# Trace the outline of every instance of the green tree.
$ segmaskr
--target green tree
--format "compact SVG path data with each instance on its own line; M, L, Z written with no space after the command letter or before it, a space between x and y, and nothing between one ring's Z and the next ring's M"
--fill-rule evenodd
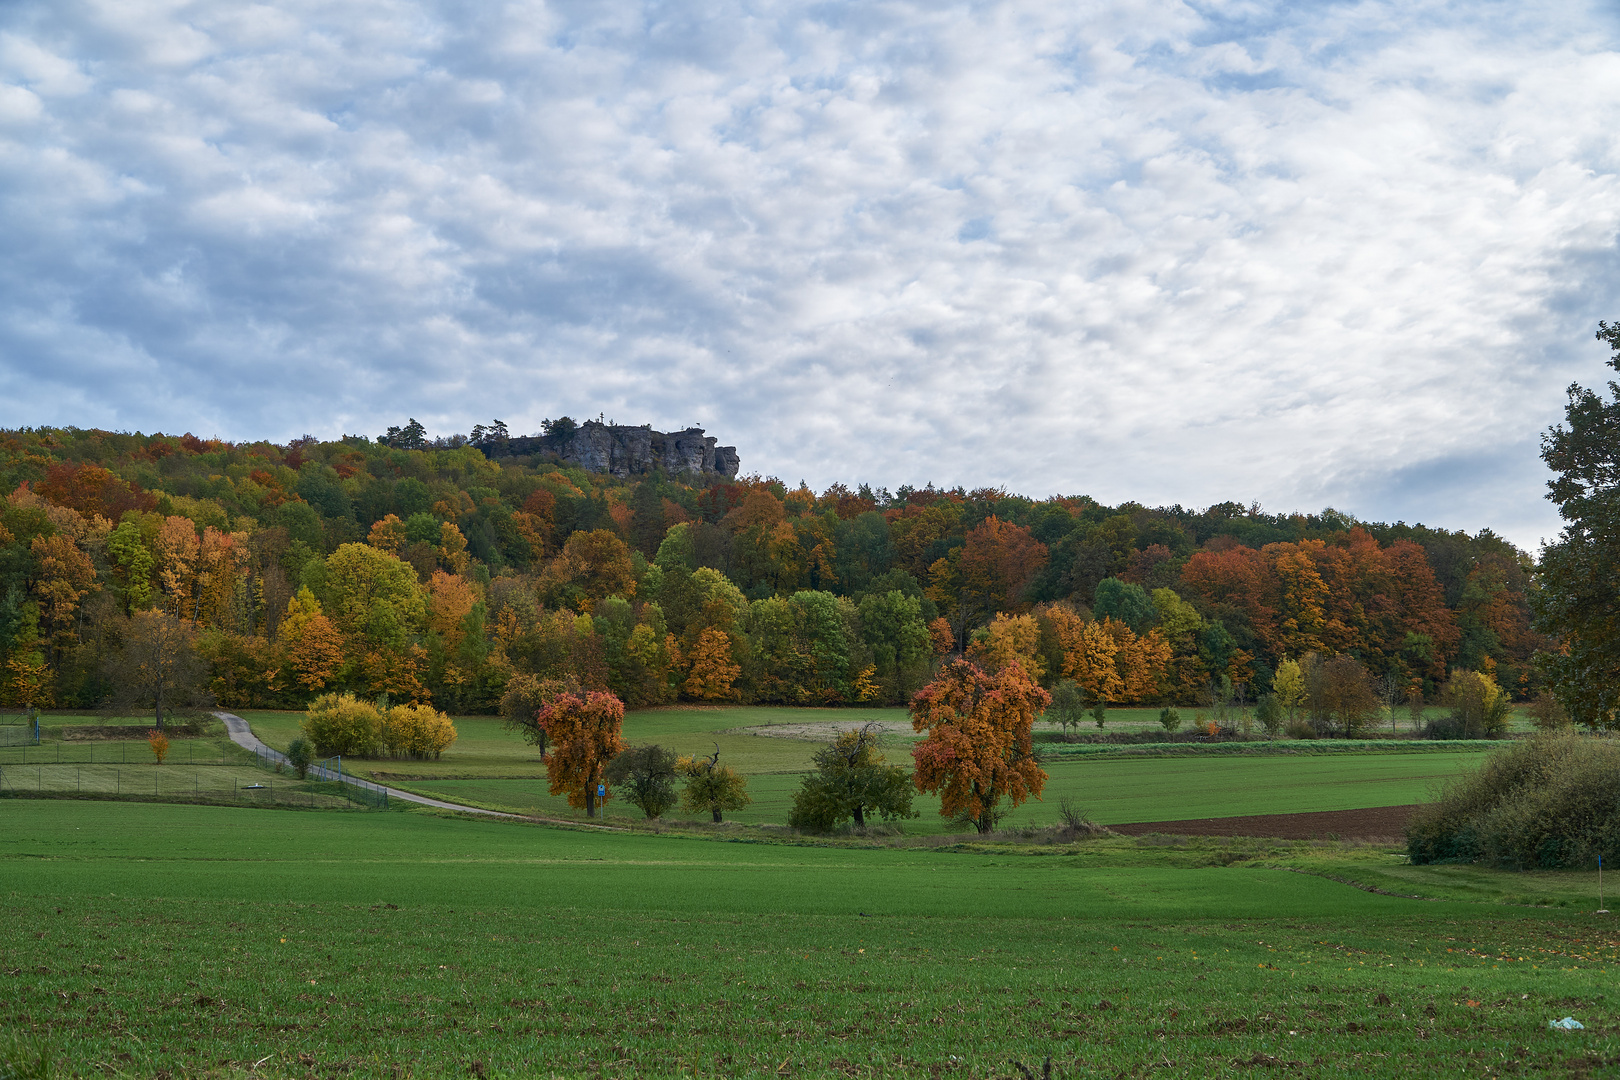
M191 625L164 612L152 609L136 612L125 625L121 647L109 657L105 673L113 689L111 705L119 715L129 715L135 707L151 708L157 730L162 731L166 717L179 714L198 715L213 702L207 690L207 668L197 651L197 633Z
M1069 679L1063 679L1056 683L1051 690L1051 702L1042 715L1042 719L1057 723L1066 731L1071 727L1078 727L1085 717L1087 706L1087 694L1077 683Z
M912 809L913 789L909 772L899 766L888 765L878 746L880 727L870 723L860 728L848 730L813 755L815 771L803 779L788 820L793 827L826 832L852 817L856 826L865 826L867 813L876 813L886 820L918 816Z
M677 761L676 770L687 779L682 794L682 805L690 812L711 812L714 823L721 823L723 812L739 810L753 802L746 790L746 779L730 767L718 764L719 750L716 746L715 754L708 757L683 756Z
M1566 423L1549 429L1543 436L1541 457L1557 476L1547 486L1565 524L1557 540L1543 547L1537 579L1540 587L1530 595L1535 628L1561 640L1562 650L1542 653L1538 660L1552 690L1575 722L1596 730L1620 728L1620 616L1616 615L1615 582L1620 575L1620 385L1610 379L1607 399L1576 383L1567 388ZM1597 336L1613 350L1607 365L1620 372L1620 324L1600 322Z
M1153 601L1141 585L1123 581L1116 577L1108 577L1098 583L1094 595L1093 614L1098 619L1110 617L1129 626L1134 633L1142 634L1158 621L1158 611Z
M656 744L628 748L609 762L604 775L607 781L633 805L641 809L649 821L657 818L677 804L679 797L675 789L677 754Z
M297 776L301 780L305 779L314 759L313 747L306 738L300 736L295 738L287 745L286 756L289 764L294 770Z

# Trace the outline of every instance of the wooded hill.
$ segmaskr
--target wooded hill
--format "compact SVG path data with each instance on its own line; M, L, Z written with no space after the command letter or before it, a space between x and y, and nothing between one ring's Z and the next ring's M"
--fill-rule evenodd
M1031 499L998 490L791 488L775 479L653 474L625 479L585 471L544 453L491 458L463 438L410 450L362 437L234 444L213 439L44 428L0 432L0 647L4 703L92 707L114 695L134 649L169 632L215 699L228 706L298 706L323 689L428 701L451 712L493 711L515 678L564 679L614 691L633 707L682 699L810 703L905 700L951 651L1018 653L1049 683L1067 676L1112 703L1192 702L1220 683L1259 695L1284 656L1351 654L1388 685L1434 692L1454 668L1486 670L1520 698L1536 689L1529 659L1544 642L1528 628L1531 558L1498 536L1359 522L1341 513L1275 515L1227 501L1206 508L1105 506L1085 496Z

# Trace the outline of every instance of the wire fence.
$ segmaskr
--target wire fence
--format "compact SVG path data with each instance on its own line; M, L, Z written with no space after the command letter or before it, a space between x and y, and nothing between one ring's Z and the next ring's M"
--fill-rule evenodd
M144 738L75 741L27 742L9 745L0 740L0 766L56 764L107 764L132 765L156 763L155 753ZM247 752L216 739L173 739L169 744L165 763L180 765L220 765L245 762L252 759Z
M387 792L372 784L362 786L346 776L341 781L311 774L306 780L269 771L251 755L228 764L127 764L98 761L39 761L29 764L0 764L0 798L127 798L131 800L186 801L240 805L308 806L336 810L388 810Z
M0 723L0 747L36 745L40 742L40 727L37 719L26 719L20 723Z

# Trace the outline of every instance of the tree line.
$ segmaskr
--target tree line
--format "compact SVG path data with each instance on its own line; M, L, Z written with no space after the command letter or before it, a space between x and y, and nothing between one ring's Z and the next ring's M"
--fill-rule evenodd
M1529 627L1532 560L1496 535L1358 522L1340 513L1278 515L1228 502L1206 508L1106 506L1082 495L1035 500L994 489L791 487L773 478L615 477L587 472L547 454L489 456L489 433L429 441L417 424L380 438L302 439L283 445L68 428L0 431L0 704L92 708L120 699L162 712L207 698L231 707L301 707L330 692L432 705L450 713L498 713L504 701L539 702L548 688L610 692L632 708L683 700L817 704L908 702L955 655L995 670L1013 655L1042 688L1071 680L1099 704L1193 703L1216 693L1269 694L1281 666L1309 655L1346 656L1406 696L1435 697L1454 670L1481 671L1521 699L1539 689L1531 657L1548 642Z

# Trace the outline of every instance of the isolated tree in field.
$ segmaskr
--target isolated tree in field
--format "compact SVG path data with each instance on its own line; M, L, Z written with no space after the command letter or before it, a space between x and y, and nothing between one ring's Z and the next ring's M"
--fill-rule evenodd
M649 820L658 818L678 803L679 796L675 788L677 754L657 744L627 748L609 763L605 772L606 781L632 805L642 810Z
M682 756L677 763L677 771L687 779L682 794L682 805L690 812L710 812L715 823L723 821L723 812L739 810L753 802L746 790L746 779L730 767L718 764L719 751L717 746L715 753L708 757Z
M1042 719L1057 723L1066 731L1071 727L1078 727L1084 720L1087 709L1087 696L1078 684L1069 679L1062 679L1055 684L1051 691L1051 702L1042 715Z
M856 826L865 826L867 813L874 813L886 820L916 816L912 808L913 789L910 776L902 767L888 765L878 746L880 727L870 723L861 728L848 730L813 755L815 771L803 779L789 817L790 826L824 832L853 817Z
M1381 703L1366 668L1353 657L1344 654L1325 659L1309 653L1300 667L1306 688L1306 703L1314 720L1331 732L1344 737L1355 737L1380 714Z
M314 751L309 741L303 736L295 737L288 745L286 755L288 763L293 769L298 779L302 780L307 778L308 771L314 760Z
M166 735L161 731L153 729L148 732L148 742L158 766L163 764L170 750L170 743Z
M547 733L552 747L546 761L551 794L566 794L570 805L584 808L587 817L597 816L597 785L604 782L607 764L624 749L621 733L624 711L623 703L612 694L590 690L583 695L568 693L556 695L540 712L536 721Z
M1616 617L1615 582L1620 576L1620 383L1610 380L1607 399L1575 383L1567 389L1566 422L1544 433L1541 456L1557 477L1549 483L1549 497L1566 523L1557 540L1543 547L1537 576L1540 587L1529 596L1536 629L1560 639L1561 649L1538 657L1552 689L1574 722L1593 729L1620 728L1620 618ZM1600 322L1597 337L1612 348L1609 366L1620 372L1620 324Z
M1039 797L1047 778L1034 759L1031 731L1035 716L1050 704L1051 699L1016 663L991 676L965 660L946 665L937 678L915 696L910 709L914 730L928 734L912 751L916 762L915 783L919 791L940 793L942 816L969 818L981 834L991 831L997 818L997 805L1004 795L1015 807L1032 795Z
M198 711L209 703L206 687L207 670L196 650L196 631L188 624L158 609L137 612L126 625L121 648L111 655L105 672L114 689L113 707L126 716L132 709L143 706L152 708L156 730L163 730L166 716Z
M575 679L545 679L529 674L518 674L509 679L499 707L506 727L520 733L528 743L537 747L543 761L547 756L548 732L538 721L541 712L553 699L562 694L584 695L585 691Z

